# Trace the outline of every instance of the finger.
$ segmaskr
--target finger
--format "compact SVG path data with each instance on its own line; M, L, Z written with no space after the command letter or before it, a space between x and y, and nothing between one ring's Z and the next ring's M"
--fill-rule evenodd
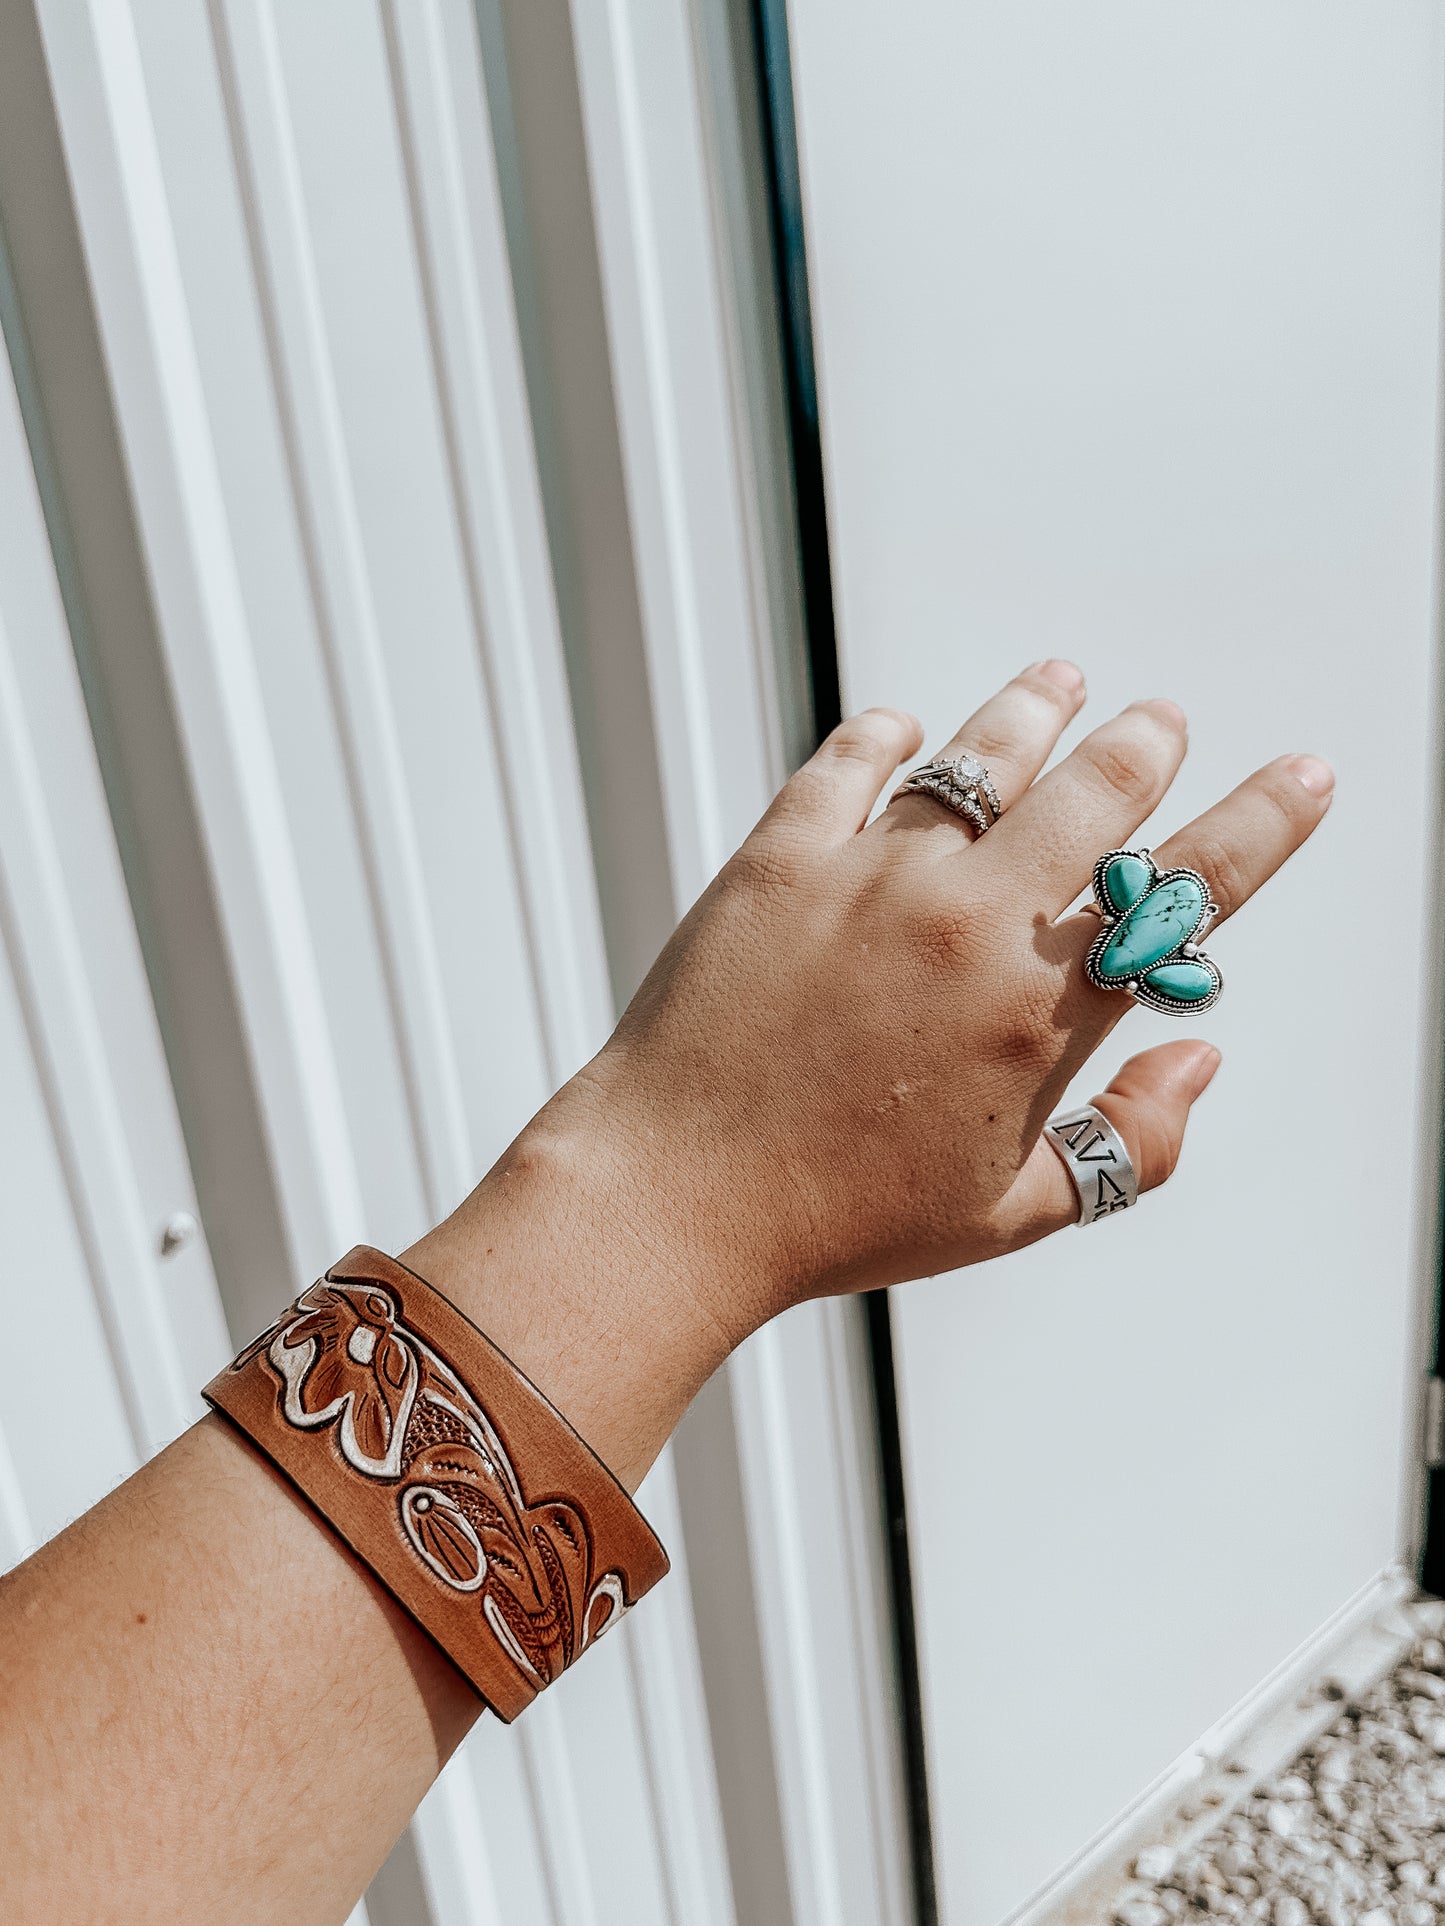
M1164 1183L1173 1174L1179 1159L1190 1109L1210 1083L1221 1061L1217 1047L1195 1039L1158 1045L1131 1058L1095 1102L1120 1135L1134 1167L1141 1194ZM1078 1223L1079 1196L1060 1157L1041 1136L1002 1206L1004 1249L1020 1248L1066 1225Z
M1037 776L1065 728L1082 706L1086 693L1083 673L1070 661L1052 660L1031 665L981 706L938 753L952 757L966 750L986 765L1005 809L1017 802ZM943 830L951 841L974 834L965 820L928 795L915 793L898 798L880 820L889 833Z
M1334 788L1334 774L1328 763L1311 755L1287 755L1267 764L1152 854L1161 869L1184 865L1200 871L1223 918L1233 914L1308 838L1328 811Z
M759 831L803 833L811 840L837 842L856 834L868 817L884 785L902 761L916 754L922 742L922 727L916 717L893 709L871 708L845 720L829 734L819 748L780 791L759 824Z
M1335 780L1330 765L1311 755L1289 755L1268 764L1151 854L1161 871L1185 865L1201 873L1222 920L1239 908L1306 840L1327 813ZM1062 952L1073 975L1072 1010L1062 1012L1066 1019L1096 1020L1099 1036L1128 1008L1128 999L1090 985L1083 973L1082 958L1099 933L1098 919L1085 910L1057 925L1057 935L1067 939ZM1203 945L1211 925L1204 926L1195 938Z
M1012 897L1033 911L1044 910L1050 918L1058 915L1085 885L1100 852L1127 840L1159 803L1182 762L1187 743L1184 713L1171 701L1155 700L1136 703L1091 733L1059 765L1038 780L980 844L978 855L999 867Z

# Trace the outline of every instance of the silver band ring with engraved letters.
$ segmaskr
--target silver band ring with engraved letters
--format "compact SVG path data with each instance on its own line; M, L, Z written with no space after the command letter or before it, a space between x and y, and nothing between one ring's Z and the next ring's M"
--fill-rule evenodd
M962 750L955 756L939 755L910 773L890 797L890 804L909 792L929 795L966 820L977 833L982 834L1003 814L1003 804L986 764L966 750Z
M1050 1118L1043 1135L1063 1161L1078 1194L1080 1206L1078 1224L1083 1227L1134 1205L1138 1199L1137 1175L1121 1138L1106 1116L1094 1106L1086 1105Z

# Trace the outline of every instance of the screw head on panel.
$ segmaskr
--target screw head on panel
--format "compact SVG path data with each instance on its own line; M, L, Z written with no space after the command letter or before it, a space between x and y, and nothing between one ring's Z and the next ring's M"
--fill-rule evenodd
M159 1240L159 1253L162 1258L173 1256L192 1243L198 1234L199 1227L194 1216L186 1211L179 1211L172 1214L163 1225Z

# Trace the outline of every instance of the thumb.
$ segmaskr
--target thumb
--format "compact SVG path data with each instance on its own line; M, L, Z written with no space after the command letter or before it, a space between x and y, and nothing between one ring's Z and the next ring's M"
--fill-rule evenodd
M1141 1194L1166 1182L1178 1163L1191 1106L1209 1085L1222 1059L1216 1046L1194 1039L1158 1045L1129 1059L1094 1103L1118 1132L1133 1164ZM1079 1197L1060 1157L1043 1138L1034 1147L1008 1199L1010 1225L1007 1248L1018 1248L1079 1219Z

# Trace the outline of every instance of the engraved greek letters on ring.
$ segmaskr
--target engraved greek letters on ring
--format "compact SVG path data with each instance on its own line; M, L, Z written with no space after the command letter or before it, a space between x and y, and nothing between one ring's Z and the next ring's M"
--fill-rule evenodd
M1092 1215L1096 1218L1116 1210L1129 1208L1129 1200L1122 1186L1105 1171L1101 1170L1095 1174L1095 1197Z
M1051 1129L1065 1142L1076 1165L1099 1165L1091 1174L1094 1180L1092 1216L1097 1217L1118 1209L1128 1208L1131 1201L1124 1188L1104 1166L1118 1165L1118 1152L1108 1144L1105 1135L1088 1116L1077 1121L1051 1125Z
M332 1426L342 1460L364 1478L399 1485L397 1520L412 1552L436 1581L457 1593L478 1595L481 1614L513 1664L538 1686L548 1684L627 1609L619 1573L594 1573L591 1537L582 1511L562 1497L527 1502L508 1452L487 1413L450 1366L403 1322L392 1294L374 1283L322 1280L235 1360L239 1370L261 1353L280 1381L280 1406L289 1424L310 1431Z
M1064 1163L1080 1202L1079 1224L1087 1226L1112 1213L1132 1207L1138 1199L1138 1179L1122 1139L1104 1114L1094 1106L1088 1105L1050 1119L1043 1134Z

